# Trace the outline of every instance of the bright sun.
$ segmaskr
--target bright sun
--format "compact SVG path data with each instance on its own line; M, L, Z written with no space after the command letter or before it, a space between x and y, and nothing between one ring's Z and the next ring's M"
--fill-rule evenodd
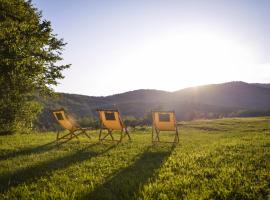
M191 86L210 83L224 82L234 80L238 80L243 77L248 79L252 74L253 67L256 63L255 53L247 46L225 37L207 32L195 32L183 34L169 34L151 38L140 44L135 48L126 51L121 58L115 61L120 74L128 66L133 69L132 73L133 77L139 78L138 88L145 88L145 81L141 81L146 79L151 88L157 88L171 91L179 89L180 87ZM125 81L130 81L130 78Z

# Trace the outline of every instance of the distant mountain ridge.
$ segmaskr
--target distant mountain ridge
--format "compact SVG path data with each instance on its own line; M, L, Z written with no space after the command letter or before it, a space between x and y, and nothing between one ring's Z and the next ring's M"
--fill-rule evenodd
M157 90L144 89L126 92L124 93L101 97L90 96L73 94L59 93L59 97L55 100L41 100L45 108L39 120L45 127L52 123L51 119L50 110L55 108L64 107L79 118L86 117L97 117L96 108L118 108L124 116L132 116L138 118L142 118L153 109L166 110L175 110L178 120L187 120L195 118L206 118L211 117L229 116L242 110L270 110L270 84L248 83L236 81L219 84L214 84L188 88L172 92Z
M229 83L207 85L194 88L189 88L185 89L175 92L179 97L187 101L197 102L200 103L220 106L231 107L235 107L251 109L265 109L270 108L270 85L268 89L267 84L251 84L243 82L227 82Z

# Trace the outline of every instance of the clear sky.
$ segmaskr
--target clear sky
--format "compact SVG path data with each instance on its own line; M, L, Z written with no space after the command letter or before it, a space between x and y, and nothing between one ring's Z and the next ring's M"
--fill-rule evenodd
M270 83L270 0L188 0L184 1L178 0L141 0L127 1L107 0L33 0L33 4L43 12L43 17L51 21L55 33L67 43L64 54L64 62L73 66L64 72L65 77L56 88L56 91L89 95L93 96L108 95L138 89L157 89L169 91L173 91L192 86L238 80L238 81Z

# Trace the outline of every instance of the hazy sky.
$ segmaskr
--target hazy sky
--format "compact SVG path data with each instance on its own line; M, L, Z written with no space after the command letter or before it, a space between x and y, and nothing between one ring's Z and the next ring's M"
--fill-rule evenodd
M73 66L64 72L65 77L56 88L56 91L89 95L108 95L136 89L156 89L174 91L182 88L204 84L225 82L235 80L250 82L270 82L270 0L190 0L182 1L162 0L164 1L154 0L119 1L113 0L106 1L100 0L33 0L34 5L43 11L43 17L51 21L55 33L67 43L64 54L64 63L69 63Z

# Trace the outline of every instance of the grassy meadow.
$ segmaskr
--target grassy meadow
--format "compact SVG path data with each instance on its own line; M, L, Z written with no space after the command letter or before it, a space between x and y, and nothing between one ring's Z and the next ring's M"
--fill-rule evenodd
M54 142L56 134L51 132L44 134L37 133L21 135L0 136L0 199L171 199L270 199L270 118L227 118L229 119L206 120L187 122L180 127L180 142L175 148L169 144L151 145L151 128L131 130L132 142L126 141L117 145L111 142L101 144L97 142L98 131L91 132L92 140L82 136L79 143L76 139L57 148ZM168 140L172 137L160 135L162 139Z

